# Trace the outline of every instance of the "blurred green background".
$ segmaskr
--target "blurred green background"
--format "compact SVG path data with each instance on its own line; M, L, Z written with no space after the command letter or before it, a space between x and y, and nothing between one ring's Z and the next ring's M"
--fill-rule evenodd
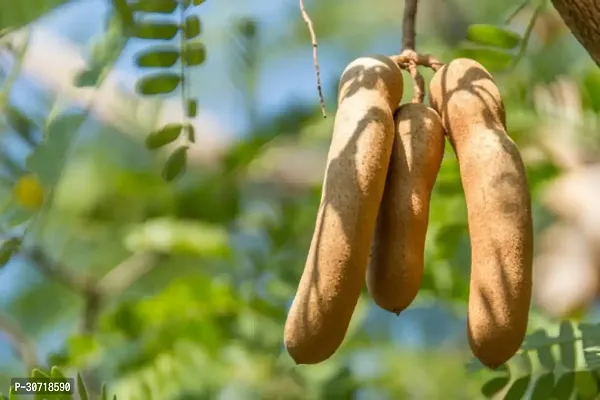
M303 267L314 224L335 109L339 73L354 58L371 53L394 54L400 51L403 2L387 0L345 2L331 0L305 1L317 33L322 80L329 118L323 120L319 108L309 36L295 0L213 1L187 8L186 15L199 15L207 61L189 70L188 95L198 100L198 115L192 120L197 140L189 148L185 175L171 183L161 179L161 170L173 146L153 152L143 145L148 133L183 116L180 96L143 96L135 92L136 82L149 71L135 65L136 54L160 42L129 37L112 3L100 0L0 0L0 29L7 29L0 41L0 132L0 224L5 241L0 256L6 262L16 241L23 243L0 271L0 391L8 392L9 378L27 376L31 368L58 365L70 377L80 371L93 393L105 382L120 399L479 399L501 391L483 385L493 377L489 370L464 367L471 359L465 328L470 259L464 198L454 154L448 146L432 199L426 254L426 270L421 292L412 306L398 317L375 307L366 293L361 297L344 345L330 360L315 366L295 366L283 347L283 325ZM506 103L508 132L518 144L526 164L533 198L536 239L535 290L527 343L546 343L546 354L527 357L526 368L512 367L511 381L518 380L515 369L528 377L577 371L577 398L597 398L599 378L592 361L578 344L576 361L561 366L551 360L566 356L560 343L576 345L581 335L549 343L544 335L564 334L572 321L593 332L600 265L600 215L595 204L600 195L600 72L549 5L542 5L523 53L514 64L519 47L501 56L465 44L469 25L477 23L501 25L520 2L478 2L463 0L421 0L417 22L417 50L447 61L460 54L480 59L494 74ZM509 28L523 36L536 7L530 4L512 19ZM536 395L533 384L512 393L513 398ZM144 18L177 19L174 15L148 15ZM409 84L403 101L413 97ZM433 73L422 69L427 80Z

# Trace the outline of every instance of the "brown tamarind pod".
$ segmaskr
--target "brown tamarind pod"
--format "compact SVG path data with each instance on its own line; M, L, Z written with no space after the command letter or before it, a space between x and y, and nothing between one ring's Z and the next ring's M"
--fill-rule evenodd
M341 76L338 95L338 107L335 119L316 224L303 274L285 324L284 341L287 350L297 364L315 364L328 358L338 349L344 338L364 283L371 241L384 188L389 160L394 138L393 112L399 103L403 93L403 79L401 69L387 56L360 57L348 65Z
M440 115L447 134L456 154L466 201L468 224L471 246L471 273L467 323L470 346L474 354L482 363L491 368L497 367L509 360L518 350L526 334L532 289L533 238L530 194L523 161L515 144L506 133L504 105L498 89L489 72L476 61L462 58L454 60L437 71L430 82L430 102Z
M372 245L370 261L367 270L367 287L373 299L381 308L398 314L410 305L418 293L421 284L424 265L425 240L428 226L431 194L443 158L445 138L441 120L437 112L431 108L421 103L409 103L401 106L395 113L395 138L387 174L387 178Z

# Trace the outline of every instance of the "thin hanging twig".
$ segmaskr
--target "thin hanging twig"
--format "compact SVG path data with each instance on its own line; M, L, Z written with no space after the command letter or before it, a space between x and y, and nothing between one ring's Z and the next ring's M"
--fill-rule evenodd
M319 99L320 103L321 110L324 118L327 118L324 99L322 92L322 86L320 76L320 71L318 59L318 45L312 21L310 17L306 11L304 4L304 0L299 0L299 5L302 16L306 24L310 34L313 50L313 62L316 75L316 79Z

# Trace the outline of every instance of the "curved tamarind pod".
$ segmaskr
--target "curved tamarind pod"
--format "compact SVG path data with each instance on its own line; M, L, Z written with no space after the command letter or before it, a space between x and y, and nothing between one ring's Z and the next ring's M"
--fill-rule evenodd
M491 368L497 367L511 358L519 348L526 334L532 289L533 238L530 195L523 161L515 144L506 133L504 106L498 89L488 71L476 61L468 59L456 59L438 70L430 82L430 102L440 115L445 129L458 159L462 185L465 193L471 249L471 274L468 313L468 330L469 342L474 355L484 364Z
M340 81L338 102L324 180L321 201L317 216L315 229L303 273L285 325L284 340L288 352L297 364L314 364L329 358L342 343L365 280L365 275L370 246L385 182L388 164L394 137L393 111L400 102L403 92L403 79L401 69L389 57L375 56L356 59L345 68Z
M398 314L410 305L418 293L421 283L423 273L425 241L428 225L431 194L440 167L444 152L444 132L440 117L436 111L422 103L409 103L401 106L395 113L396 134L389 165L387 179L381 204L371 250L370 262L367 269L367 287L375 302L382 308Z

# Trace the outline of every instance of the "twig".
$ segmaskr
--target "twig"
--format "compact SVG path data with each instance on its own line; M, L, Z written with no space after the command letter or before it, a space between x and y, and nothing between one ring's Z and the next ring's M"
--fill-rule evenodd
M408 69L410 74L413 79L413 94L412 103L422 103L424 99L424 88L425 82L423 77L418 70L416 64L413 62L409 62Z
M402 54L398 55L391 56L391 59L401 66L406 67L408 63L413 62L418 66L422 66L430 68L434 71L439 70L444 64L436 58L429 54L418 54L412 50L402 51Z
M416 19L418 7L418 0L405 0L402 28L402 49L400 55L390 57L400 66L409 72L413 81L413 94L412 103L422 103L425 95L425 82L423 77L418 70L417 66L424 66L432 69L436 71L444 65L434 57L428 54L420 55L415 51L416 47Z
M87 283L85 293L85 304L82 325L82 333L92 334L95 330L96 322L101 311L104 300L121 292L126 289L155 265L160 257L151 253L139 253L131 256L116 266L100 280L90 279Z
M98 318L100 314L103 297L98 289L98 285L96 279L90 277L87 281L84 297L84 306L83 315L81 323L81 332L88 335L92 335L94 332Z
M327 117L326 112L324 98L322 92L322 86L320 76L320 71L318 59L318 45L312 21L305 9L304 0L299 0L299 5L302 16L306 24L310 34L313 50L313 62L316 76L316 80L317 86L320 105L323 116L325 118Z
M30 248L22 248L20 253L25 258L31 261L35 266L37 268L48 277L62 284L72 290L80 294L85 295L87 291L88 285L85 279L72 273L65 267L50 259L45 252L38 247L35 246Z
M139 253L131 256L116 266L101 279L98 284L98 290L102 296L108 296L116 294L124 290L132 284L153 267L158 261L160 257L152 253Z
M511 69L514 69L518 63L524 55L534 27L538 17L540 13L544 7L544 2L541 2L536 8L528 24L525 32L517 55L515 57Z
M409 50L415 50L416 32L415 26L416 24L416 17L418 5L418 0L405 0L404 14L403 18L402 37L402 51Z
M13 347L23 361L28 370L31 371L32 369L40 366L37 354L37 350L33 342L28 339L26 334L16 322L7 315L2 313L0 316L0 331L4 332L10 341Z
M525 7L529 5L531 1L529 0L525 0L516 7L508 16L505 20L505 24L509 24L519 13L521 13Z

